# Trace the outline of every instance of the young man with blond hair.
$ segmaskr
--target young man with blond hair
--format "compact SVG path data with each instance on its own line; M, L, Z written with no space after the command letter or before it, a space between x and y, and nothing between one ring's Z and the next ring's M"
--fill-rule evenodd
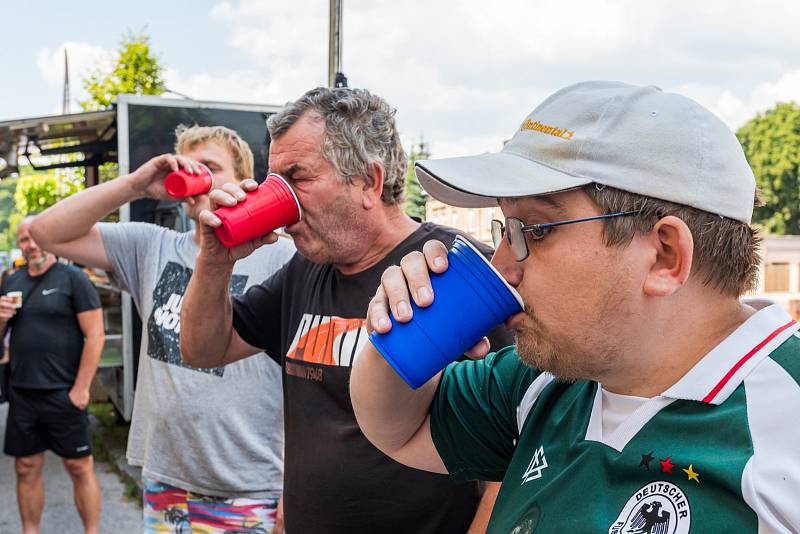
M53 252L81 263L106 269L120 286L131 293L143 323L137 387L127 454L130 464L142 466L144 482L144 526L146 532L195 531L211 533L258 528L271 533L282 488L283 454L283 428L280 368L265 354L233 364L195 370L182 362L179 349L180 312L184 291L193 272L198 247L198 228L181 234L149 223L99 223L102 218L125 203L141 198L169 199L163 184L166 173L181 168L197 172L201 163L212 172L214 189L253 178L253 156L246 142L233 130L219 126L178 127L175 153L155 157L130 174L86 190L63 201L43 213L30 230ZM274 246L261 249L258 254L236 263L229 291L239 294L281 267L295 251L289 240L281 239ZM209 207L208 194L184 199L184 210L195 222L200 211Z
M577 532L637 533L800 532L800 431L795 423L800 406L800 325L776 303L739 300L756 287L760 236L751 223L756 190L755 179L735 136L718 118L690 99L652 87L637 87L615 82L586 82L561 89L537 107L499 154L417 162L417 177L429 193L448 204L480 206L499 204L506 219L491 223L497 249L492 261L503 277L520 292L526 308L505 322L516 333L516 344L474 361L453 364L417 390L412 392L370 344L361 353L352 372L351 396L360 427L376 447L403 464L461 479L503 480L488 533ZM422 255L410 257L385 272L368 314L368 329L390 332L389 311L401 322L409 321L409 298L424 308L447 295L432 295L429 274L447 269L445 246L429 240ZM485 340L472 350L476 356L487 355Z

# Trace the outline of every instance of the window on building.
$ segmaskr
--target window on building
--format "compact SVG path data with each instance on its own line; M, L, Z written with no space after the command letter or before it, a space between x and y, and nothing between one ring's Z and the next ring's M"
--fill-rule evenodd
M765 292L789 292L789 263L770 263L765 266Z

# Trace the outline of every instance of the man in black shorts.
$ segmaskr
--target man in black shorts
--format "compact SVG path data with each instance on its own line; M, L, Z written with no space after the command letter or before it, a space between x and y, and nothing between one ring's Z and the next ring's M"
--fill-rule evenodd
M45 450L50 449L61 457L74 485L75 501L87 534L98 532L100 504L99 488L94 472L86 408L89 401L89 387L98 365L104 341L103 317L99 296L85 274L77 268L59 263L53 255L41 250L29 235L29 217L17 228L17 244L27 261L27 266L5 279L0 290L0 335L11 329L9 409L4 448L5 453L16 458L17 496L24 533L37 533L44 505L44 481L42 475Z

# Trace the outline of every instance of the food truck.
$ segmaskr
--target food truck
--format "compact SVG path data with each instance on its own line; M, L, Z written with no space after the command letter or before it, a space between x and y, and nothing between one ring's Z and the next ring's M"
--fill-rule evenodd
M254 155L255 176L260 182L266 175L269 140L265 119L279 110L279 106L204 101L123 94L109 110L0 121L0 179L15 174L20 157L28 158L35 170L82 167L85 171L85 187L99 184L101 167L109 163L117 163L117 175L127 174L154 156L173 151L175 141L174 130L179 125L224 125L237 131L250 146ZM114 287L102 271L86 270L102 299L106 336L106 341L97 379L108 394L121 417L128 422L131 418L136 385L142 325L130 295ZM150 222L181 231L190 230L192 222L183 213L180 202L143 199L125 205L108 220ZM39 164L34 163L48 156L61 156L62 161Z

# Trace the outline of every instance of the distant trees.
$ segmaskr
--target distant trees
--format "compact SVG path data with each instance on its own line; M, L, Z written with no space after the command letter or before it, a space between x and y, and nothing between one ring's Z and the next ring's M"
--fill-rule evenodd
M757 115L737 131L737 136L742 145L748 161L754 173L766 205L755 210L753 221L762 224L767 231L776 234L800 234L800 107L794 103L779 103L773 108Z
M19 222L14 220L15 216L15 203L14 196L16 188L16 182L19 178L7 177L0 181L0 250L9 250L15 246L15 240L16 224L14 224ZM20 217L15 218L20 220Z
M69 196L83 189L83 178L73 169L64 169L41 171L28 170L27 172L21 169L21 175L17 180L16 188L14 196L16 210L23 215L39 212L51 206L60 200Z
M79 102L85 111L111 108L118 94L125 93L156 95L163 93L166 89L163 77L164 68L159 57L153 52L149 37L143 33L137 34L129 33L122 38L113 62L109 67L100 65L84 76L83 85L89 95L89 99ZM15 246L16 226L25 215L41 211L62 199L83 189L83 168L73 168L37 171L30 164L24 164L24 157L20 165L19 178L8 177L0 182L0 250L8 250ZM116 175L116 164L109 163L100 168L101 180ZM51 161L60 161L66 158L74 158L75 154L57 157Z
M141 34L129 34L124 37L119 46L114 64L108 70L98 67L84 79L84 86L91 98L81 102L82 109L87 110L107 109L114 103L118 94L123 93L154 95L162 94L166 89L164 81L162 77L164 68L161 64L159 57L152 52L149 35Z
M417 180L414 171L414 162L418 160L430 158L431 155L424 140L421 137L419 142L413 145L409 157L410 165L406 177L406 199L405 210L408 215L424 221L426 214L427 193L422 189Z

